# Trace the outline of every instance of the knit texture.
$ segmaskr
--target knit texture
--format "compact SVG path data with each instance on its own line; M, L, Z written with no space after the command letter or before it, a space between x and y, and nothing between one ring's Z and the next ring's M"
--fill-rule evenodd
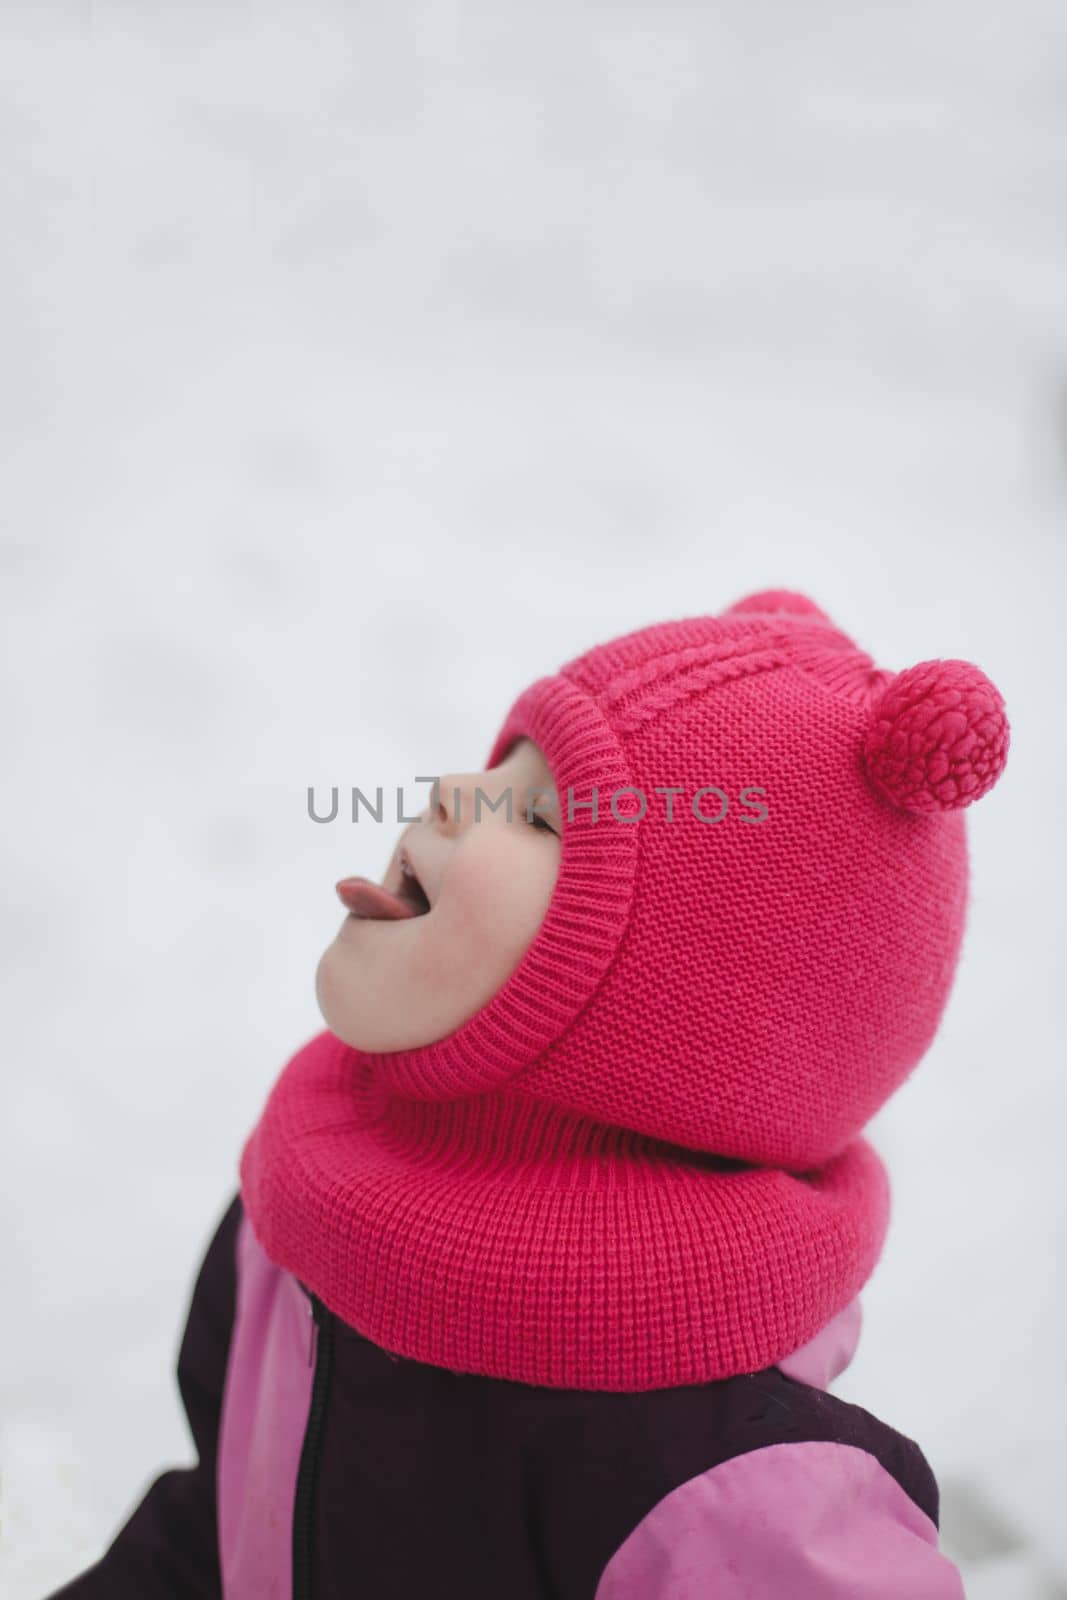
M295 1272L351 1325L391 1351L451 1368L549 1386L633 1390L726 1377L770 1365L807 1341L860 1290L880 1254L888 1214L885 1171L859 1131L927 1050L949 994L962 940L969 878L963 810L995 782L1007 756L1008 728L1000 694L974 665L932 661L898 675L879 668L805 596L769 590L714 616L656 625L598 646L526 689L509 709L486 760L493 767L522 734L537 740L555 777L564 825L559 877L543 923L521 962L488 1005L446 1038L417 1050L357 1052L325 1031L288 1062L241 1157L242 1190L251 1223L268 1256Z
M319 1293L341 1318L388 1351L451 1369L553 1387L634 1391L697 1382L761 1369L803 1345L858 1292L876 1262L884 1234L888 1196L882 1163L862 1140L809 1179L702 1157L502 1091L451 1102L421 1103L390 1094L364 1058L325 1029L288 1062L241 1164L243 1202L266 1254Z

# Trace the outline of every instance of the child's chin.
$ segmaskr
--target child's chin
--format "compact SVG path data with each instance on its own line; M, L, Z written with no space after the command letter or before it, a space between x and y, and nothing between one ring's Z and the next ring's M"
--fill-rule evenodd
M341 975L336 969L335 953L336 941L323 954L317 966L315 977L315 988L316 1000L326 1026L339 1037L345 1038L345 1042L351 1042L344 1036L353 1029L350 1006L345 1006Z
M368 1053L394 1047L383 1035L381 1019L368 1014L360 1000L373 995L373 983L354 968L352 948L340 944L340 935L320 957L315 976L315 991L318 1008L328 1029L352 1048Z

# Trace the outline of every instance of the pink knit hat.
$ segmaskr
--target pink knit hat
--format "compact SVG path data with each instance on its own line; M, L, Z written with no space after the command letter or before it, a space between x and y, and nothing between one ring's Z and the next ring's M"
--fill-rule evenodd
M241 1160L246 1205L264 1248L369 1337L400 1355L531 1383L606 1389L643 1389L731 1375L770 1364L805 1342L858 1292L883 1245L887 1199L884 1169L859 1132L930 1046L949 993L962 938L969 877L963 809L992 787L1003 767L1010 738L1001 695L977 667L958 660L930 660L898 674L883 670L806 597L767 590L712 616L650 626L589 650L517 697L490 748L490 767L524 734L538 742L554 775L563 823L560 871L548 914L517 969L484 1009L447 1037L422 1049L368 1054L321 1033L290 1061Z

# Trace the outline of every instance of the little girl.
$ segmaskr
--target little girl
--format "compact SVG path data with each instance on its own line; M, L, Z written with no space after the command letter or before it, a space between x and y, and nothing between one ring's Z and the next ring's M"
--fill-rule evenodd
M430 1594L474 1600L961 1600L961 1577L937 1547L938 1487L917 1445L827 1389L857 1345L860 1293L879 1257L887 1222L887 1175L860 1130L928 1050L950 990L963 933L969 879L964 809L996 783L1009 734L1001 695L975 666L953 659L884 671L805 596L768 590L711 615L648 627L594 648L525 690L510 708L481 772L441 776L427 812L404 831L380 886L356 877L337 885L349 915L317 968L317 998L327 1025L287 1061L242 1152L239 1185L198 1270L177 1372L199 1462L158 1476L99 1563L60 1591L65 1600L419 1600Z

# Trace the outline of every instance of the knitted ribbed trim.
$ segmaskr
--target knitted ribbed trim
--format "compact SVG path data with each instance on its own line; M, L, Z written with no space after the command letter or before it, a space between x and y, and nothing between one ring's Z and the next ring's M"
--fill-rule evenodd
M495 740L486 767L495 766L522 734L537 741L560 787L559 802L566 816L567 786L574 787L575 817L564 824L560 865L551 901L535 937L511 976L481 1010L454 1032L430 1045L392 1052L367 1052L364 1058L396 1091L424 1099L449 1098L494 1087L534 1060L565 1030L596 990L610 964L629 917L637 853L636 827L594 821L581 802L589 800L596 785L602 815L613 793L632 782L619 742L593 700L579 687L559 675L538 679L515 700ZM520 810L526 797L516 793L513 805Z
M418 1103L390 1093L364 1057L326 1030L301 1047L281 1073L241 1158L242 1196L252 1228L270 1259L295 1274L343 1320L389 1352L454 1370L550 1387L634 1391L714 1380L762 1369L803 1345L860 1291L879 1256L887 1220L888 1184L880 1159L862 1138L819 1172L800 1177L772 1169L747 1168L584 1119L504 1091L462 1100Z

